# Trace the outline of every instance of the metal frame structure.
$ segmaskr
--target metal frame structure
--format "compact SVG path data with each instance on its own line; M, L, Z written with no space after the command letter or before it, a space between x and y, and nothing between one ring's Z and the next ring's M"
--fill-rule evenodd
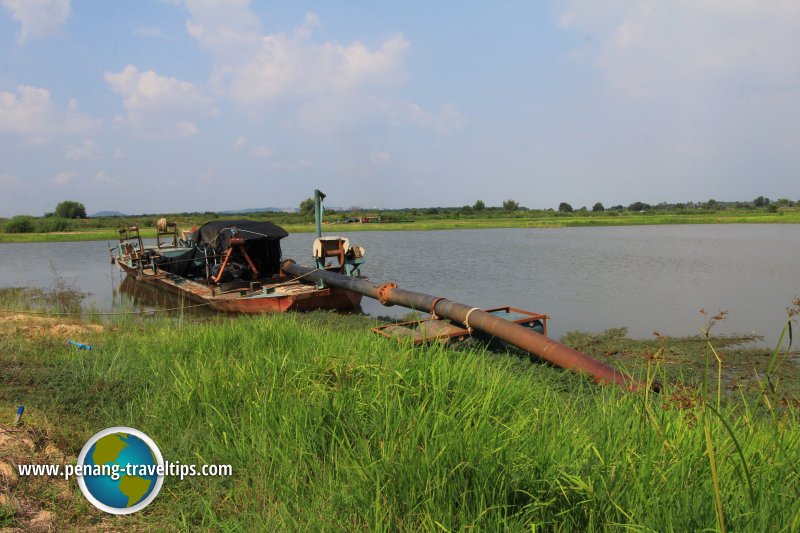
M456 338L460 341L470 337L473 332L468 329L459 327L449 322L442 322L437 316L419 320L402 322L375 327L372 331L387 338L391 338L401 341L412 338L408 335L398 334L398 328L402 328L411 332L420 331L423 333L418 337L414 337L411 342L416 345ZM499 317L498 312L521 315L514 319L504 318L504 319L524 327L532 328L537 320L543 326L543 334L547 336L547 321L550 317L546 315L506 306L482 310Z

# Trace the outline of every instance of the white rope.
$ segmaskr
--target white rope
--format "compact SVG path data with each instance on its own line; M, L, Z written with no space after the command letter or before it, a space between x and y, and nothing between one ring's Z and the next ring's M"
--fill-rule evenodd
M228 231L234 230L234 229L238 232L242 232L249 233L264 237L268 239L271 239L275 237L261 233L250 230L242 229L235 226L232 226L221 229L218 233L208 244L211 244L215 242L223 232Z
M478 310L480 310L480 308L474 307L467 312L464 323L466 325L467 329L471 334L473 330L473 329L469 324L469 318L473 311Z

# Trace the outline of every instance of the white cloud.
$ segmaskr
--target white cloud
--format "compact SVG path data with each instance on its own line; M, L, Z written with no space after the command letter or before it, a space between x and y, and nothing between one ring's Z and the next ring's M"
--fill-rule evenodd
M800 67L796 57L800 44L800 3L788 0L765 2L758 0L700 0L595 2L590 0L562 0L555 9L560 25L585 44L573 57L594 72L599 83L589 81L576 102L580 114L566 117L581 144L579 157L565 157L560 172L577 176L616 176L607 183L609 191L616 185L623 194L656 201L660 191L690 190L717 198L735 182L738 190L795 190L798 156L796 140L800 138Z
M69 183L75 175L73 172L62 171L57 174L52 180L56 185L63 186L69 184Z
M187 31L212 53L215 59L215 70L212 82L217 89L244 103L271 101L287 96L308 95L323 95L348 92L375 85L392 85L405 78L403 67L408 41L400 34L388 37L375 51L358 42L343 44L332 42L315 43L310 40L320 23L317 14L307 13L302 24L290 33L262 34L260 19L249 9L249 0L223 3L205 0L190 0L186 3L192 17L187 22Z
M239 56L244 49L253 49L258 47L261 35L261 21L250 9L248 0L232 0L225 2L221 2L214 0L186 0L186 6L192 16L186 23L187 32L212 52L219 63L224 64L241 60Z
M392 111L395 121L402 122L411 122L421 127L431 129L439 134L446 135L464 128L468 122L466 118L457 107L451 104L444 104L439 111L433 113L426 110L417 103L411 103L398 106Z
M193 120L197 116L214 114L216 111L211 100L203 95L192 83L172 77L161 76L152 70L142 71L132 65L128 65L118 73L106 72L103 77L111 89L123 96L123 106L127 112L127 116L114 118L116 123L129 125L146 135L160 136L183 137L196 134L199 130Z
M105 72L104 78L110 87L124 97L123 105L129 112L134 113L156 111L171 111L175 110L192 111L209 106L211 102L199 92L191 83L172 77L161 76L152 70L142 72L136 67L128 64L120 73Z
M99 119L95 119L87 115L80 113L78 109L78 103L76 99L72 98L69 102L67 110L64 116L64 130L67 132L83 132L92 130L99 126L101 122Z
M272 161L269 166L274 170L289 171L293 172L298 171L306 171L312 169L317 168L319 165L313 161L306 159L300 159L293 161Z
M263 145L259 145L254 148L252 152L254 156L265 158L272 157L273 151L269 146Z
M99 156L94 140L86 140L79 146L67 145L65 152L66 157L71 160L88 159L97 159Z
M16 188L20 184L20 180L16 177L10 174L6 173L0 172L0 186L7 188Z
M370 158L373 163L385 164L389 162L391 158L390 152L383 150L373 150L370 154Z
M52 133L55 128L55 120L53 106L48 90L29 86L21 85L17 87L17 95L7 92L0 93L0 127L7 132L26 134L33 134Z
M5 92L0 92L0 133L4 132L19 135L34 141L44 141L50 136L62 133L76 133L89 131L98 125L99 121L79 112L77 100L71 99L66 112L59 112L53 104L50 93L47 89L24 85L18 85L17 93Z
M243 136L240 136L240 137L236 139L235 143L234 143L237 148L243 147L247 145L249 141L247 137Z
M229 94L236 100L247 103L274 100L289 96L303 96L322 97L346 95L373 86L391 86L404 78L403 63L408 43L401 34L388 39L376 51L371 51L364 45L358 42L345 45L329 42L318 45L307 44L299 35L307 35L304 30L291 36L276 34L264 37L258 50L251 60L243 64L227 66L225 70Z
M20 22L20 29L17 40L22 44L26 43L29 38L38 38L48 36L61 28L70 16L70 0L2 0L2 4L10 11L14 19Z
M283 116L279 123L288 128L295 127L315 131L331 131L343 126L354 126L377 122L400 124L412 124L446 134L464 127L467 119L453 105L445 105L439 113L423 111L419 105L415 116L398 119L398 115L408 115L410 103L400 102L391 93L407 81L405 62L410 43L401 32L386 36L376 44L370 45L357 41L343 42L321 39L321 20L315 13L306 13L301 24L290 31L265 33L261 20L250 8L250 0L223 2L215 0L187 0L185 4L190 15L186 25L187 30L212 56L214 63L210 84L213 90L245 106L253 117L267 110L280 112Z
M99 185L106 185L117 186L122 184L122 182L116 178L111 176L105 172L101 171L96 173L94 177L92 178L92 182Z
M789 83L797 87L800 83L800 64L796 59L796 51L800 45L797 29L800 25L800 3L790 0L782 0L766 3L759 0L724 1L720 0L680 0L664 2L629 0L612 3L596 2L585 0L566 0L559 4L559 21L562 27L584 33L589 41L596 44L584 50L583 57L602 73L610 86L629 95L648 98L742 86L758 86L758 90L766 90Z
M147 38L164 39L168 36L159 28L155 26L146 26L142 27L138 27L132 32L138 36Z
M177 137L186 137L194 135L198 133L199 129L195 123L187 120L183 120L177 122L171 130L166 130L167 135L173 135Z

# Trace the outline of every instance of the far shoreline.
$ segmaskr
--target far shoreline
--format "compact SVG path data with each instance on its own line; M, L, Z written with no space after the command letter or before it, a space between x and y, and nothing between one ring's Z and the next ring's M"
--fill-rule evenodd
M363 231L430 231L464 229L532 229L661 225L716 224L800 224L800 212L793 210L775 213L757 212L728 212L701 214L641 214L569 216L553 216L525 218L521 217L441 219L428 219L410 222L336 223L325 223L323 229L324 233L347 233ZM93 230L40 233L0 233L0 243L40 243L96 241L117 241L119 233L117 228L133 222L120 217L118 227L107 226ZM299 224L295 223L283 224L275 221L290 233L314 233L313 223ZM140 227L143 238L155 238L155 227ZM198 223L177 217L178 227L190 227ZM141 224L142 217L137 217L136 223Z

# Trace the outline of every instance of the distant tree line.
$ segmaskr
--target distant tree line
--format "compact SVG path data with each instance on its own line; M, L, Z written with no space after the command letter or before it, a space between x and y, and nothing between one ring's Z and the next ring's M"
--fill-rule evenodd
M74 201L63 201L58 204L53 212L45 213L43 218L37 218L27 215L17 215L8 220L3 226L3 230L7 233L33 233L35 232L46 233L67 231L70 227L69 219L83 219L87 218L86 209L82 203Z
M472 204L459 207L442 207L383 209L365 209L354 207L335 212L331 209L325 209L325 221L336 223L359 218L379 215L382 222L410 222L428 219L493 218L524 218L534 216L567 216L606 213L610 214L659 212L671 214L713 212L724 210L757 210L775 213L788 208L800 208L800 201L793 201L787 198L772 200L764 196L759 196L750 201L725 202L712 199L703 202L661 203L653 205L640 201L634 202L626 206L620 204L607 207L601 202L594 203L590 209L586 207L574 208L569 202L560 202L557 208L533 209L521 205L519 201L512 199L505 200L498 206L487 206L485 200L479 199ZM52 213L46 213L44 217L20 215L7 219L0 219L0 230L9 233L55 232L94 228L105 228L132 223L136 223L141 227L153 227L157 218L166 216L188 227L210 220L228 217L232 215L213 211L110 216L98 218L88 218L83 204L76 201L59 202ZM235 215L253 220L269 220L277 224L294 224L307 223L313 220L313 200L309 198L302 201L297 209L292 212L269 210L249 212Z
M781 207L791 207L800 206L800 200L795 202L787 198L781 198L775 201L763 196L759 196L750 202L737 201L733 202L724 202L713 199L703 202L668 203L664 202L654 205L639 201L631 203L626 207L622 205L616 205L606 209L601 202L595 203L591 212L616 211L643 212L659 210L673 210L678 211L692 209L714 210L719 209L740 209L765 208L769 211L776 212ZM558 207L558 212L569 213L574 212L573 206L566 202L561 202ZM585 211L586 207L580 208Z

